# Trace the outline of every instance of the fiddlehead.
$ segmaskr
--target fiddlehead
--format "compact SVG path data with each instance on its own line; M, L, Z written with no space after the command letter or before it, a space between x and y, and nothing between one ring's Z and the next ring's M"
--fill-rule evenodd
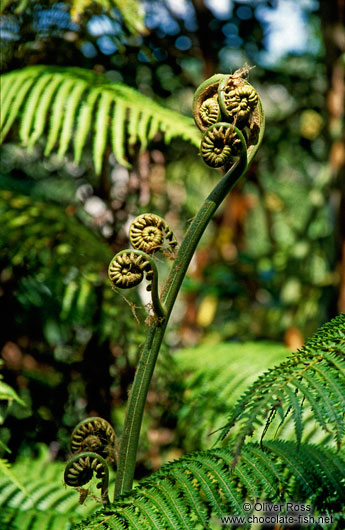
M249 123L255 109L258 103L258 96L254 88L247 84L244 84L235 88L228 84L226 84L224 88L220 92L220 99L222 110L224 114L235 121L237 125L243 126Z
M254 156L261 141L264 130L264 115L260 99L255 89L242 77L248 70L248 66L236 72L232 75L217 74L200 85L195 94L193 102L193 114L196 123L204 134L201 144L201 156L208 165L215 168L222 167L227 171L237 156L241 156L244 150L240 148L241 138L239 132L243 134L249 163ZM233 129L226 129L226 124L231 124Z
M81 452L83 453L77 454L70 459L66 466L64 474L64 480L67 485L75 488L80 487L88 483L92 478L95 471L96 477L101 481L97 484L97 488L101 489L101 497L103 503L108 503L109 471L107 461L101 456L94 452Z
M84 420L76 426L72 433L70 443L71 451L73 455L83 452L94 452L98 454L108 461L113 461L115 458L115 453L116 435L111 425L105 419L98 417L92 417Z
M218 98L218 92L219 82L224 76L221 74L217 74L204 82L200 86L196 91L193 101L193 113L196 123L200 130L204 131L211 125L220 120L220 108Z
M129 238L130 242L135 249L141 250L149 254L161 249L165 238L167 240L171 250L174 250L177 245L177 242L168 224L164 219L157 215L149 213L144 213L136 218L132 223L129 230Z
M113 285L122 289L130 288L136 286L141 283L145 275L148 282L146 289L151 292L153 309L156 315L161 318L166 314L160 302L158 294L158 273L157 268L153 260L145 253L139 250L131 250L127 249L120 252L114 256L110 263L108 270L108 276Z
M200 149L201 155L206 164L214 168L218 168L228 166L234 156L238 155L242 146L238 129L227 123L223 122L219 122L209 127L202 138Z

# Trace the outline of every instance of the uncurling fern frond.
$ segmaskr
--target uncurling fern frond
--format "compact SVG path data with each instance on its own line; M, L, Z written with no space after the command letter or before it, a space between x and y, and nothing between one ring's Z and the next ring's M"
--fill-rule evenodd
M239 449L246 437L252 434L256 428L265 423L263 434L267 432L274 415L278 410L283 420L291 414L294 421L297 441L300 443L303 433L302 404L303 410L311 410L315 419L324 431L331 434L339 449L344 436L345 428L344 412L345 408L345 314L341 314L322 327L318 331L299 351L290 355L286 361L266 372L256 380L239 400L222 430L220 438L224 439L234 425L241 424L237 440Z
M145 13L142 5L139 0L67 0L64 2L69 8L72 22L79 23L82 17L89 18L94 14L95 10L105 12L109 15L117 15L117 11L120 14L124 24L129 32L134 35L137 34L145 34L147 30L144 24L144 19ZM0 13L8 13L12 9L17 16L29 9L33 9L36 5L42 6L42 4L36 0L2 0L0 6ZM53 0L48 0L48 5L54 5Z
M2 117L0 142L4 141L8 134L19 124L19 140L30 150L46 135L44 154L47 156L55 150L60 157L64 157L69 148L73 150L75 163L79 163L89 137L92 138L93 161L96 173L100 175L107 146L112 149L117 161L130 168L130 159L133 146L138 146L143 151L158 132L163 133L166 143L176 137L180 137L198 147L200 137L193 124L192 119L163 107L131 88L119 83L110 82L105 76L79 68L62 68L47 66L33 66L3 75L1 79L1 95Z
M327 513L339 514L345 499L344 479L345 463L345 452L336 453L332 450L301 443L299 447L294 442L270 441L261 446L257 443L246 444L239 456L234 459L233 448L219 448L190 454L166 465L148 479L141 482L137 488L128 494L119 497L116 503L90 516L88 520L76 525L73 530L125 529L154 529L158 530L201 529L213 528L213 524L225 514L234 514L244 517L243 502L264 499L282 503L292 501L313 505L316 513ZM251 525L243 524L240 528L249 528ZM327 506L323 505L327 497ZM325 495L331 491L332 495Z

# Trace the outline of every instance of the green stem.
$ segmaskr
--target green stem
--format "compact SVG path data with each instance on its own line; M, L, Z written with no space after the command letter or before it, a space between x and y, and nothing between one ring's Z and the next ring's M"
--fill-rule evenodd
M139 437L144 409L151 380L155 365L168 321L181 285L198 243L214 213L223 200L247 169L247 150L245 140L241 132L237 128L236 131L242 143L241 156L227 172L206 199L190 226L182 243L169 275L161 298L165 306L166 315L157 327L150 327L136 372L128 403L123 432L121 437L118 468L116 478L114 498L130 490L133 483Z

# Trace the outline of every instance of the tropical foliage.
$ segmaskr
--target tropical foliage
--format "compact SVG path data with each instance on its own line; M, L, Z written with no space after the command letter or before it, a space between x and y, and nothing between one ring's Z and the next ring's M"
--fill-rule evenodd
M339 444L345 433L338 426L343 420L339 416L338 406L344 407L345 395L344 359L345 329L345 315L341 315L320 329L297 354L259 377L253 384L256 393L250 388L233 407L232 417L239 416L246 400L254 404L247 406L247 420L239 424L239 428L229 445L189 454L164 466L148 479L142 481L134 491L122 497L114 504L94 513L85 521L72 527L82 529L107 528L121 529L130 528L172 528L215 528L225 514L248 515L243 509L243 502L264 499L282 503L293 500L313 505L315 518L320 514L334 515L334 529L345 520L341 514L344 501L345 454ZM43 520L47 528L71 528L71 523L95 510L95 503L87 504L85 508L77 508L77 495L62 486L61 478L62 466L58 463L46 464L47 454L43 452L36 462L26 459L17 462L12 471L22 476L27 492L19 492L19 487L4 477L0 482L0 503L7 508L2 513L3 530L13 528L42 528ZM286 420L289 414L294 418L296 429L296 441L267 440L268 436L260 443L243 443L249 429L252 434L265 423L264 433L271 421L272 412L280 409L281 422ZM310 406L320 427L332 432L334 441L338 442L338 450L327 448L322 444L309 444L301 441L303 423L302 412ZM305 400L302 405L298 404L298 394L293 397L294 391L284 390L279 403L272 397L282 385L286 388L295 381L304 391ZM266 413L264 418L257 412L257 420L251 422L256 405ZM318 378L327 371L331 372L326 381ZM265 387L266 401L257 398ZM326 384L329 398L325 401L320 399L324 394ZM332 359L331 370L325 363L325 359ZM277 377L276 386L270 381L273 375ZM321 394L315 391L320 385L324 388ZM230 426L230 419L224 429L225 434ZM243 523L242 528L250 527Z
M304 347L288 356L282 341L295 351L317 327L344 308L344 215L343 96L344 48L339 37L338 2L294 3L294 11L303 21L307 45L288 55L272 58L275 7L269 2L233 1L226 16L210 3L187 1L180 11L175 3L112 0L57 2L4 0L1 4L3 41L1 90L0 249L3 377L0 381L0 527L4 530L52 530L128 528L218 528L223 514L243 514L242 502L263 498L277 502L294 500L315 505L315 513L334 515L333 529L343 526L344 493L344 315L324 326ZM118 431L123 423L124 407L144 340L145 293L114 294L105 277L110 257L128 244L126 232L135 215L148 211L166 214L179 242L198 206L217 178L195 156L200 137L189 116L195 87L215 71L233 72L246 62L258 65L249 76L263 99L267 118L265 140L245 182L239 184L215 219L196 254L149 392L138 456L137 477L141 479L134 490L99 511L100 494L94 483L76 492L64 486L61 460L67 458L69 433L83 417L98 414L112 421ZM49 443L50 457L46 448L37 456L37 442ZM169 266L158 262L163 277Z

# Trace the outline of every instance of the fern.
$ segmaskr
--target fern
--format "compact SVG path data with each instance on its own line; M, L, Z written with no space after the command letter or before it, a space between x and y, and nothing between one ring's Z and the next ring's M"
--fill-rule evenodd
M317 513L340 513L345 499L345 452L336 454L333 450L302 443L299 448L294 442L271 441L262 446L253 443L245 445L240 456L234 460L232 448L220 448L190 454L166 465L148 479L141 482L137 488L127 495L120 497L116 504L108 506L72 528L82 530L135 528L164 530L216 528L213 524L223 515L230 513L245 517L246 513L242 506L244 500L254 501L261 498L283 502L294 500L313 505ZM339 515L339 521L345 521L344 515ZM240 528L247 528L251 525L245 524ZM327 496L327 506L323 505Z
M89 136L93 136L93 160L96 173L100 174L103 163L103 156L109 141L118 162L128 167L130 166L130 156L133 146L137 145L143 150L158 132L164 133L166 143L177 136L198 146L200 138L191 119L161 106L134 90L124 85L108 81L106 77L86 70L75 68L62 68L46 66L35 66L5 74L2 78L1 100L2 110L2 122L1 143L18 123L20 141L31 150L38 143L44 132L47 136L44 153L47 157L54 149L62 158L72 144L75 163L79 163ZM111 134L108 140L108 128Z
M6 459L1 458L0 461L0 476L2 475L7 477L11 483L12 483L26 495L30 495L29 494L25 487L20 481L12 470L10 466L10 465Z
M73 523L93 512L97 506L97 502L88 500L86 504L81 506L78 501L78 497L73 490L68 489L64 486L62 478L63 474L63 464L58 462L49 462L49 455L46 446L40 446L40 456L35 460L31 458L19 458L11 470L11 476L4 474L0 474L0 530L70 530Z
M238 438L238 449L248 435L252 434L256 427L265 422L265 434L276 411L279 410L283 418L292 413L294 421L297 441L301 441L303 433L302 410L308 407L312 410L315 419L324 431L331 434L339 448L344 434L345 386L345 314L341 314L321 328L298 352L290 355L287 361L267 371L254 382L240 399L234 408L226 424L222 429L221 438L225 438L235 424L240 424L240 432Z
M71 0L64 2L69 8L72 21L78 23L83 15L89 17L94 13L95 7L104 12L111 13L111 10L117 10L121 16L124 24L130 33L135 34L145 34L147 31L144 24L144 10L141 4L138 0L95 0ZM0 9L0 13L8 13L13 8L16 15L20 14L37 5L43 5L35 0L1 0ZM47 4L55 4L51 0Z
M174 358L177 373L184 391L183 400L178 412L177 432L181 440L184 450L205 449L210 445L210 434L224 424L224 419L230 408L234 406L241 394L256 378L259 373L264 371L264 367L270 367L286 358L289 352L283 345L262 341L263 342L231 343L221 343L211 347L207 344L179 351Z

